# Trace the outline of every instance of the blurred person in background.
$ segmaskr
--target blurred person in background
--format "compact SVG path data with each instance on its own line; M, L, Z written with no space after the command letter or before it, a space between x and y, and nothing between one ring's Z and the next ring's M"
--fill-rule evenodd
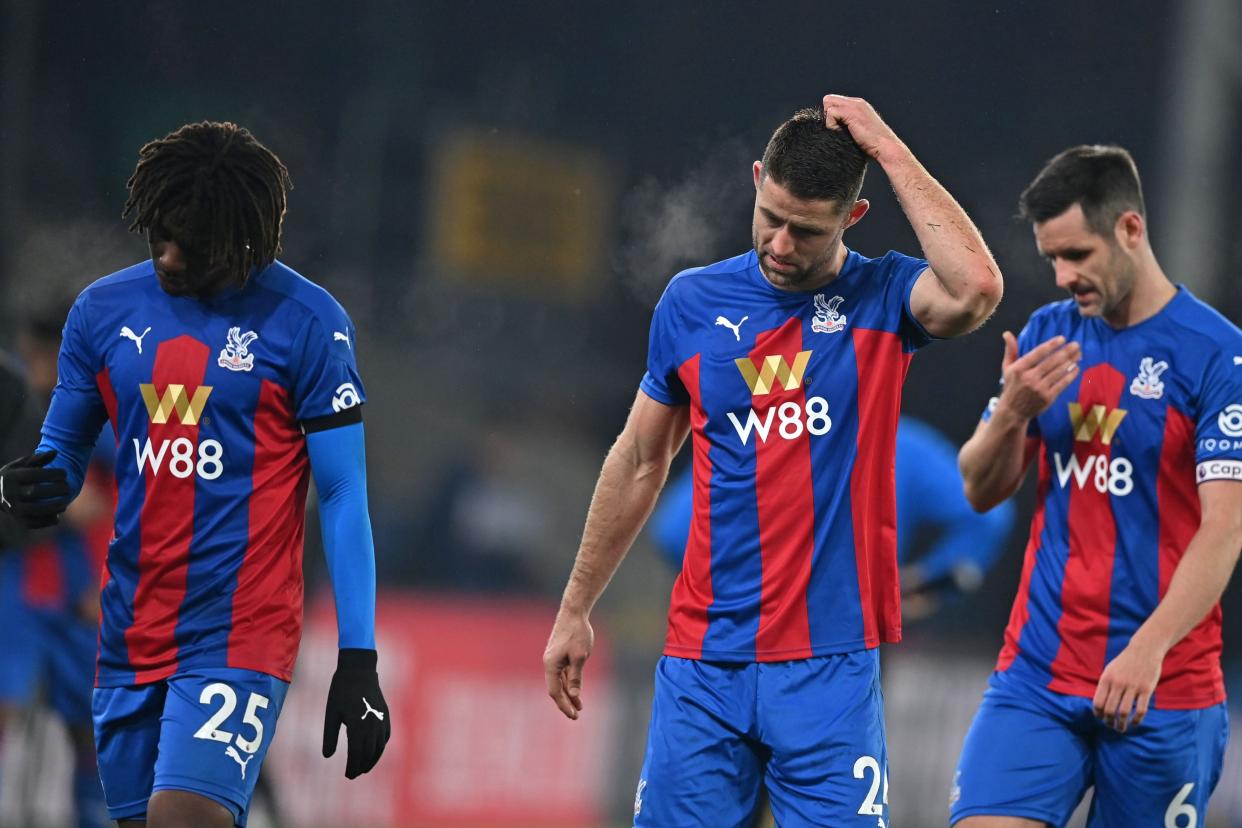
M230 123L205 122L187 125L142 147L124 212L148 241L151 259L96 281L79 296L67 318L58 366L59 378L36 453L0 468L0 506L32 528L49 524L82 487L91 446L107 420L118 437L115 470L119 501L115 538L108 553L93 709L96 743L109 814L122 825L243 827L260 768L273 736L299 643L302 612L302 538L308 477L314 475L338 619L340 651L326 706L323 754L334 754L342 723L349 738L345 774L351 779L373 768L392 728L376 672L374 556L367 508L361 406L365 399L354 358L355 327L330 294L276 260L290 179L282 162L246 130Z
M1015 507L1008 501L985 513L976 512L963 495L956 445L932 426L912 416L902 415L898 424L895 458L897 522L897 552L902 588L902 615L905 620L925 619L962 594L978 589L984 576L1000 556L1013 523ZM693 472L689 468L666 486L648 524L659 552L674 570L680 570L690 531L693 511Z
M959 336L981 325L1001 298L1001 278L983 240L967 215L864 100L829 94L820 108L800 111L778 128L752 172L756 194L750 252L673 278L654 312L646 372L624 430L607 456L588 514L583 537L544 656L547 691L567 718L581 714L583 669L594 641L588 615L654 506L674 456L691 433L695 487L692 525L683 565L673 591L666 648L657 669L647 752L634 803L635 826L741 825L749 818L765 782L778 825L887 825L887 758L876 646L901 637L892 465L902 384L912 353L936 337ZM872 260L843 247L842 236L870 207L859 195L868 159L882 166L928 259L893 253Z
M1033 224L1036 245L1071 298L1039 308L1017 338L1005 331L1001 389L959 456L967 495L976 508L989 509L1012 495L1038 456L1039 488L1023 572L998 662L962 749L951 799L951 823L963 828L1063 825L1092 784L1089 826L1202 825L1218 779L1229 732L1221 667L1221 595L1242 549L1242 331L1166 276L1151 249L1139 174L1129 152L1114 146L1077 146L1051 159L1020 197L1021 214Z
M94 680L94 649L99 620L99 576L112 532L112 505L111 472L102 453L95 453L78 499L66 513L66 524L54 530L27 531L10 519L5 555L0 558L0 613L5 633L0 639L0 719L7 728L42 695L67 727L73 753L72 802L78 826L85 828L107 824L91 726L91 690ZM36 442L40 421L56 384L56 355L60 347L65 305L54 305L22 317L17 337L17 351L23 376L10 378L12 399L23 403L3 435L5 453ZM26 765L22 770L27 797L35 796L34 783L45 768Z
M65 524L58 528L20 533L0 561L0 613L5 633L0 639L0 722L8 729L29 709L40 692L68 729L73 752L72 797L77 825L87 828L107 824L91 726L91 705L99 611L98 581L112 530L113 498L109 470L103 453L94 453L81 493L67 511ZM27 400L22 418L5 436L5 450L35 443L39 421L46 410L57 380L56 366L65 307L58 306L23 317L18 334L18 353L28 392L16 398ZM31 788L44 767L23 767L24 788ZM39 756L37 749L26 756Z

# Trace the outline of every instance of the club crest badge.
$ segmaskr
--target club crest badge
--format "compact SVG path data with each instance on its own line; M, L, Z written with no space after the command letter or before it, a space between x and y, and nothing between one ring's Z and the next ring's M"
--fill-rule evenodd
M1163 396L1164 386L1160 376L1169 368L1169 364L1163 360L1156 362L1150 357L1144 357L1141 361L1138 375L1132 381L1130 385L1130 393L1141 398L1154 400L1159 399Z
M842 330L847 324L847 317L840 313L838 309L844 300L842 296L838 295L826 301L823 294L815 294L814 301L816 312L812 324L813 331L817 333L832 333Z
M241 334L240 327L231 327L227 335L227 343L220 353L218 360L218 366L237 372L248 372L252 370L254 363L254 355L248 352L249 346L260 337L253 330Z

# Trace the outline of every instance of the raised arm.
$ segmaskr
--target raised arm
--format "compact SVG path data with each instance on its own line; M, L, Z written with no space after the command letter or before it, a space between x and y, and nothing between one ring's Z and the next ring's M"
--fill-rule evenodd
M640 390L622 432L606 456L588 512L582 539L543 658L548 693L567 718L577 719L582 706L580 695L583 667L594 645L589 615L649 515L666 480L670 463L686 438L689 428L688 406L665 406Z
M1008 498L1017 490L1034 455L1038 442L1026 434L1030 421L1046 410L1077 375L1081 349L1077 342L1065 343L1064 337L1056 336L1038 345L1019 358L1017 339L1007 330L1003 335L1005 346L1002 368L1002 390L989 418L979 423L973 435L961 448L958 458L966 498L977 512L987 511Z
M987 319L1001 299L1003 288L1001 273L977 228L954 198L927 170L865 100L837 95L826 95L823 102L827 125L844 125L861 148L883 168L899 202L919 240L929 267L916 282L910 301L912 314L928 332L937 337L953 337L973 331Z

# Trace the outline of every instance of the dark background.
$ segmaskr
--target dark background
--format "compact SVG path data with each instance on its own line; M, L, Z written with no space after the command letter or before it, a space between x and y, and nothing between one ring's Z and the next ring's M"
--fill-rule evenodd
M904 406L960 442L968 436L997 381L1003 329L1018 330L1035 306L1060 297L1025 225L1014 219L1017 195L1047 158L1073 143L1119 143L1132 151L1144 176L1154 249L1168 272L1238 322L1242 315L1236 272L1242 259L1233 197L1242 181L1235 135L1242 104L1242 12L1230 2L633 3L363 2L78 3L7 0L0 4L0 322L67 300L91 280L147 256L142 239L126 234L120 213L139 146L192 120L233 120L248 127L284 159L294 179L281 259L335 293L355 319L367 404L371 502L384 583L442 590L513 592L555 600L568 573L599 462L621 425L643 370L649 312L672 273L747 250L752 195L749 166L778 122L830 91L866 97L977 222L1005 273L1005 298L994 319L976 335L927 348L912 364ZM599 610L643 686L659 646L670 578L642 539ZM1031 494L1027 487L1010 551L979 593L912 631L913 645L994 656L1016 583ZM866 255L920 251L881 170L872 165L864 192L874 207L845 242ZM482 220L454 200L465 189L451 153L480 140L501 178L481 185ZM1226 601L1226 655L1238 658L1236 596ZM445 252L452 236L484 262Z

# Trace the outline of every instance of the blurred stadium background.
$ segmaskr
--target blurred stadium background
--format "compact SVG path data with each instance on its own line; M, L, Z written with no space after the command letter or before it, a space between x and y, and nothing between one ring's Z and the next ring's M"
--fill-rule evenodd
M73 295L89 281L147 255L118 218L138 146L191 120L233 120L250 128L288 163L294 182L282 259L331 290L353 314L367 396L370 490L381 584L381 671L398 730L376 774L345 784L341 762L318 757L323 700L336 639L315 532L307 534L308 622L299 669L268 765L284 825L590 828L628 824L672 575L642 537L594 615L600 646L588 670L583 721L565 722L544 695L540 658L602 456L621 425L643 369L649 312L672 273L746 250L752 197L749 166L778 122L830 91L866 96L980 225L1006 275L1006 300L983 332L921 352L907 382L905 408L961 442L996 386L1003 328L1018 329L1032 308L1059 295L1024 226L1013 219L1017 194L1047 157L1075 142L1117 142L1133 150L1144 176L1156 252L1169 273L1242 323L1242 235L1237 232L1237 193L1242 192L1242 5L1234 0L938 3L492 2L59 2L0 1L0 323L0 348L19 315ZM894 826L943 826L958 747L992 664L1017 582L1032 491L1026 488L1008 553L979 590L929 620L909 624L905 642L885 651ZM65 813L67 762L53 724L38 716L8 736L0 778L0 823L55 826ZM874 210L846 241L868 255L918 246L877 168L865 185ZM1235 740L1208 824L1242 826L1242 740ZM1242 604L1236 582L1225 598L1226 667L1235 697L1242 698ZM270 810L257 806L252 826L273 825Z

